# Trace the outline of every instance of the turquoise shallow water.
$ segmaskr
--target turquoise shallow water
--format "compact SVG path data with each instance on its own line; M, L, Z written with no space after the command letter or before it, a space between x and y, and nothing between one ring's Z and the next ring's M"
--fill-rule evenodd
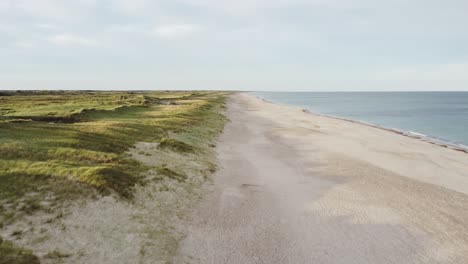
M432 138L466 146L468 146L468 92L253 92L253 94L273 102L293 105L308 109L313 112L365 122L384 127L422 134Z

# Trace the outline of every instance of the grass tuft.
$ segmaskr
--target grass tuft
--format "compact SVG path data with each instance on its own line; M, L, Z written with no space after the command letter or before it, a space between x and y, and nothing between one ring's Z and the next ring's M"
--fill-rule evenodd
M179 172L177 172L164 166L162 166L156 168L156 172L160 175L162 175L175 180L180 181L185 181L187 178L187 176Z
M67 258L71 256L70 254L63 253L57 250L54 250L54 251L47 253L44 257L44 258L49 259L56 259L61 260L59 259Z
M162 138L160 142L160 148L164 149L168 149L176 152L183 153L194 153L196 149L192 146L188 144L178 140L170 138Z
M40 264L39 259L33 255L31 251L13 245L13 243L9 241L3 240L0 237L0 264Z

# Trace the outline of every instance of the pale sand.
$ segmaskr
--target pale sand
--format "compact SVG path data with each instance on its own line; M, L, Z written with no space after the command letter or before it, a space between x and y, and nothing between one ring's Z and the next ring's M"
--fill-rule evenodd
M181 246L180 255L175 261L181 263L310 263L468 263L468 154L445 148L383 130L355 123L305 113L294 107L271 104L246 94L235 94L229 101L227 113L231 121L226 127L217 149L220 167L208 194L194 210L185 228L187 235Z
M127 152L135 159L150 167L169 164L186 173L188 179L181 182L167 178L155 180L159 175L154 170L149 170L146 174L146 184L135 186L134 197L130 202L111 196L99 196L95 199L85 199L74 201L63 207L63 212L57 212L60 216L43 213L31 215L0 230L0 236L13 241L17 244L32 250L40 258L41 264L168 264L177 250L179 241L183 235L175 231L175 224L186 209L199 196L200 186L205 179L193 169L207 170L195 155L184 155L174 152L168 152L160 149L157 143L139 142ZM47 257L50 252L59 252L65 257ZM11 234L17 230L23 231L19 238Z

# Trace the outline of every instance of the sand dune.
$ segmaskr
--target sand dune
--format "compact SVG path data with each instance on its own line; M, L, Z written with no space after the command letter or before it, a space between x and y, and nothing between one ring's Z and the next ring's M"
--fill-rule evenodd
M228 116L231 121L226 127L217 150L220 167L212 185L206 187L211 191L194 210L185 229L187 237L183 242L177 262L204 263L439 263L468 263L468 154L445 148L376 128L302 112L302 109L268 103L246 94L235 94L228 104Z

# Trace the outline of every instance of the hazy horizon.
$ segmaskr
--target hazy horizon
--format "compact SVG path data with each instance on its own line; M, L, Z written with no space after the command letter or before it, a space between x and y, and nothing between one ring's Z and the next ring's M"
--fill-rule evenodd
M377 91L365 90L331 90L327 91L323 90L307 90L309 91L301 90L249 90L219 89L88 89L84 88L80 89L42 89L0 89L0 92L33 91L82 91L84 92L88 91L93 92L124 92L126 91L131 92L141 92L162 91L175 92L192 91L196 92L201 91L218 91L233 92L250 93L261 92L284 93L468 93L468 90L449 90L445 91L439 90L384 90Z
M226 1L204 0L159 1L139 0L89 0L77 1L43 0L2 0L0 6L0 90L227 90L317 92L360 91L468 91L468 18L466 14L468 2L459 0L374 1L366 0L289 0L252 0Z

